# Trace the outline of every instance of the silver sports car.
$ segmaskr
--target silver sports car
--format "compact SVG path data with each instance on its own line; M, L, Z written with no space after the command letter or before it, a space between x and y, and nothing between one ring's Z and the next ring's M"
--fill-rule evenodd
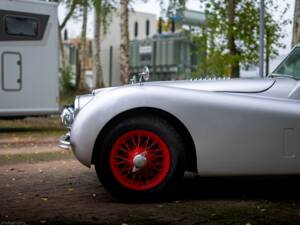
M89 167L95 164L96 171L101 182L108 191L119 196L150 196L170 190L182 177L185 171L190 171L203 176L274 175L300 174L300 47L296 47L271 75L263 79L213 79L158 82L142 82L142 79L148 79L149 72L146 68L140 76L139 81L129 85L95 90L90 94L77 96L73 106L66 107L62 113L62 122L71 129L60 141L60 146L64 148L71 147L75 155L80 162Z

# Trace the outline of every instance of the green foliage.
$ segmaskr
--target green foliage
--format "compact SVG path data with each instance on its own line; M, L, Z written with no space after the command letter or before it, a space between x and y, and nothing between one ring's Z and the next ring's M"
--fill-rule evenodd
M57 0L61 5L65 7L66 11L68 12L65 17L65 19L61 23L65 25L69 18L71 18L74 20L81 20L82 15L83 7L87 6L89 10L93 10L98 9L101 11L101 17L102 25L104 28L104 32L105 34L107 25L110 21L110 17L112 12L116 9L118 0L86 0L88 1L82 0Z
M185 5L187 1L185 0L171 0L167 1L163 0L157 0L160 4L161 12L161 16L163 17L170 18L179 13L183 10L185 9ZM165 3L168 2L168 4ZM148 0L144 1L145 2Z
M200 56L200 62L199 62L197 70L193 72L193 77L213 77L217 76L221 77L229 73L228 69L228 65L230 60L230 56L229 58L227 53L225 55L223 50L216 49L212 49L212 47L208 52L207 45L207 36L205 28L199 36L194 36L193 39L193 50L194 48L193 54L201 55Z
M170 18L175 15L179 12L185 9L185 5L186 1L184 0L169 0L169 4L166 12L166 16L169 18Z
M112 19L113 12L115 12L117 7L117 5L116 0L91 0L94 8L94 10L98 9L100 13L101 18L100 18L102 29L103 27L102 31L104 35L107 33L107 29Z
M83 6L84 2L83 0L58 0L59 4L64 7L67 13L66 14L61 22L61 28L64 28L67 23L71 18L74 19L78 20L80 16L81 7Z
M198 71L199 76L214 75L230 76L230 67L235 63L240 66L246 66L252 64L258 65L259 55L259 0L234 0L235 6L234 11L230 12L228 8L229 2L228 0L200 0L205 6L205 12L207 19L207 28L202 30L202 35L206 41L201 47L201 51L206 52L203 62L199 66ZM265 0L266 10L265 19L266 37L266 52L268 53L268 57L275 57L278 53L278 48L284 47L280 40L285 36L283 30L284 26L290 22L287 20L283 19L286 12L289 6L288 0L283 0L279 3L274 0ZM232 54L229 47L230 44L229 37L233 37L236 50L236 54ZM233 13L234 17L233 23L230 23L229 18L229 13ZM276 15L280 15L276 19L273 11L276 11ZM285 5L284 9L280 11L283 5Z
M60 70L61 74L59 81L60 86L60 90L61 96L67 96L72 94L75 90L74 84L73 84L72 80L74 79L74 75L71 69L71 67L67 67Z

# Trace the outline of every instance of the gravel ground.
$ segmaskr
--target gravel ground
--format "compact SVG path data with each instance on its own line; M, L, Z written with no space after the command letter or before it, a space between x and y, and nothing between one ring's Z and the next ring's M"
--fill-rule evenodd
M23 121L0 121L0 224L89 224L113 224L120 225L159 224L163 225L168 224L207 224L212 225L221 224L252 225L256 224L285 225L300 224L300 177L231 178L200 178L191 174L186 175L181 186L175 187L178 193L170 199L139 203L126 203L112 197L102 186L97 179L94 168L88 168L80 164L69 151L62 151L56 147L56 140L65 131L58 125L56 118L36 118Z

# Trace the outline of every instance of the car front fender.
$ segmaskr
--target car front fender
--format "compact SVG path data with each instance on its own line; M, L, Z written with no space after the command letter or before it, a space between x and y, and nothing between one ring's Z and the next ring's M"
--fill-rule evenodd
M199 98L199 93L201 96L201 92L193 90L182 89L171 87L133 85L131 86L124 86L111 91L97 94L77 115L71 129L71 144L73 152L80 162L89 167L91 165L94 145L99 134L106 124L119 114L136 108L147 107L163 110L173 115L179 119L184 119L184 112L179 113L178 106L186 109L185 105L193 104L195 98ZM202 94L206 95L210 93L204 91Z

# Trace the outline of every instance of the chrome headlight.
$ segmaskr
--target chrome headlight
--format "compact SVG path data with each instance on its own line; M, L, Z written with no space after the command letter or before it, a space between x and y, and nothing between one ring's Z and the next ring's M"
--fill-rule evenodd
M80 109L79 100L80 96L76 96L74 102L74 113L76 114Z
M91 101L94 96L93 94L86 94L88 95L83 95L77 96L75 97L74 106L74 111L75 117L79 111L88 103Z
M70 128L71 128L71 126L74 120L74 112L75 112L73 107L71 106L66 106L63 110L60 117L61 117L62 122L65 127Z

